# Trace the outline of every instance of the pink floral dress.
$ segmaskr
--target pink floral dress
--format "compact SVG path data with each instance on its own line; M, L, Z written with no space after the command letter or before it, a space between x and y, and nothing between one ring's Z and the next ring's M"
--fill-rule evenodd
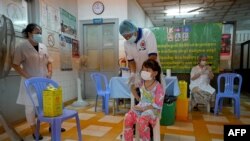
M125 115L125 126L124 137L126 141L133 141L133 125L137 123L137 126L139 126L139 134L140 138L144 141L150 141L150 130L149 125L150 123L153 127L155 126L157 117L161 117L161 111L163 103L164 97L164 91L162 86L158 81L154 88L152 88L149 92L144 86L144 85L140 88L141 96L141 100L138 104L138 106L143 107L151 105L155 108L151 109L150 109L143 111L143 112L132 109Z

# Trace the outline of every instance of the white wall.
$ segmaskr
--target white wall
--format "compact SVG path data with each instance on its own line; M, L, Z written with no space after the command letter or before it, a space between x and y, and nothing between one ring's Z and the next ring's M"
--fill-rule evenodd
M138 27L153 27L153 25L150 19L149 18L144 12L140 6L136 1L137 0L128 0L128 10L127 8L128 14L128 19L132 20ZM121 37L120 40L120 58L125 56L123 42L124 42L124 38L120 36Z
M249 40L250 40L250 30L238 30L240 31L236 31L236 44L240 44Z
M137 0L128 0L128 19L130 19L134 21L136 25L138 25L140 27L153 27L153 25L150 19L149 18L144 12L141 7L136 1Z
M132 20L137 26L141 27L145 27L145 16L146 16L145 14L139 5L136 1L137 0L128 0L128 19Z
M233 69L239 69L240 67L240 57L241 47L241 43L243 43L249 40L250 40L250 30L240 30L236 31L236 43L235 48L233 54L233 59L232 57L233 61Z
M48 47L49 54L52 56L53 60L53 74L52 79L56 80L62 87L63 91L63 100L64 102L67 101L74 99L77 97L77 86L76 82L77 74L76 62L75 59L72 58L72 62L73 70L71 71L61 71L60 62L61 62L60 53L60 48L57 46L56 48L52 48ZM77 18L78 14L77 7L77 0L70 0L72 1L66 0L43 0L43 2L52 7L59 10L62 8L68 12L73 15ZM59 38L59 32L55 32L51 31L52 32L56 34L55 36ZM77 37L72 36L68 35L68 37L75 39L77 39ZM46 32L50 31L45 27L43 27L44 31ZM59 45L59 43L55 44L58 45ZM59 41L59 40L60 39L56 40Z
M103 2L105 8L103 13L99 15L94 14L92 10L92 4L97 0L77 0L78 10L78 19L81 20L90 20L94 18L119 18L119 21L123 20L127 18L127 1L125 0L99 0Z
M151 20L148 16L146 16L145 23L145 27L154 27L154 26Z

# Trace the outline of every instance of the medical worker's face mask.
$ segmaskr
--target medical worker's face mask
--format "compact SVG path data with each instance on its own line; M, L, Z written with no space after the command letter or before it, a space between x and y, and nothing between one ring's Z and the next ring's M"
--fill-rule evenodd
M206 61L201 61L200 64L201 66L205 66L206 65Z
M42 35L40 34L33 34L33 40L37 43L42 43Z
M135 42L137 37L133 34L127 41L130 43L134 43Z
M152 80L151 73L146 71L141 71L141 78L144 80Z

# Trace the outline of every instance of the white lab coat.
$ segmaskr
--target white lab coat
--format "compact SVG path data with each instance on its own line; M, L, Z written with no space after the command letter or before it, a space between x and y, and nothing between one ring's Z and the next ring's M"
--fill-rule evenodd
M196 87L198 87L198 88L211 94L214 94L215 90L210 84L210 80L208 74L208 72L203 73L205 74L201 74L201 76L194 80L190 80L190 84L189 86L190 90L191 90ZM196 74L200 73L202 70L203 69L199 67L199 65L198 65L194 67L193 67L191 71L191 75L190 79L191 78Z
M132 60L133 58L136 63L136 72L140 72L143 62L147 60L149 54L154 53L158 54L157 47L157 45L155 37L153 33L148 29L142 29L142 36L137 43L131 43L127 41L125 41L124 46L127 59L128 60ZM160 64L159 58L158 56L158 61Z
M128 60L134 60L136 64L136 72L139 73L142 67L143 62L147 60L149 55L153 53L156 53L157 55L157 60L160 66L160 61L158 52L156 39L154 34L153 33L153 32L148 29L144 28L142 28L142 36L138 41L137 43L131 43L125 40L124 47L127 59ZM162 71L161 76L161 83L163 86L164 90L166 90L166 86L164 77Z
M39 43L39 52L37 52L33 46L32 46L28 40L25 40L25 41L18 45L14 53L13 64L20 65L22 65L23 68L30 76L35 77L46 77L47 73L47 64L52 61L48 54L47 47L43 44ZM21 77L21 81L20 85L19 94L17 100L17 104L26 105L32 105L31 101L26 92L25 86L24 84L25 78L23 77ZM34 92L33 96L37 100L36 95ZM35 103L37 106L37 101Z

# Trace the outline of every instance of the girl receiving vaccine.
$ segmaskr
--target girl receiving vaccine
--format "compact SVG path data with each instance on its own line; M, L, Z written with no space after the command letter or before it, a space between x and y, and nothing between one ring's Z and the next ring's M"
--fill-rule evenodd
M150 123L152 127L154 127L156 123L157 117L160 117L162 107L164 98L164 91L160 81L161 68L157 61L150 59L148 59L143 63L142 68L140 73L141 77L143 80L140 86L140 90L141 96L140 98L137 94L136 91L132 91L134 97L140 102L132 108L125 116L124 129L124 137L126 141L132 141L133 139L133 124L137 124L139 130L139 134L140 138L144 141L150 141L150 130L149 125Z

